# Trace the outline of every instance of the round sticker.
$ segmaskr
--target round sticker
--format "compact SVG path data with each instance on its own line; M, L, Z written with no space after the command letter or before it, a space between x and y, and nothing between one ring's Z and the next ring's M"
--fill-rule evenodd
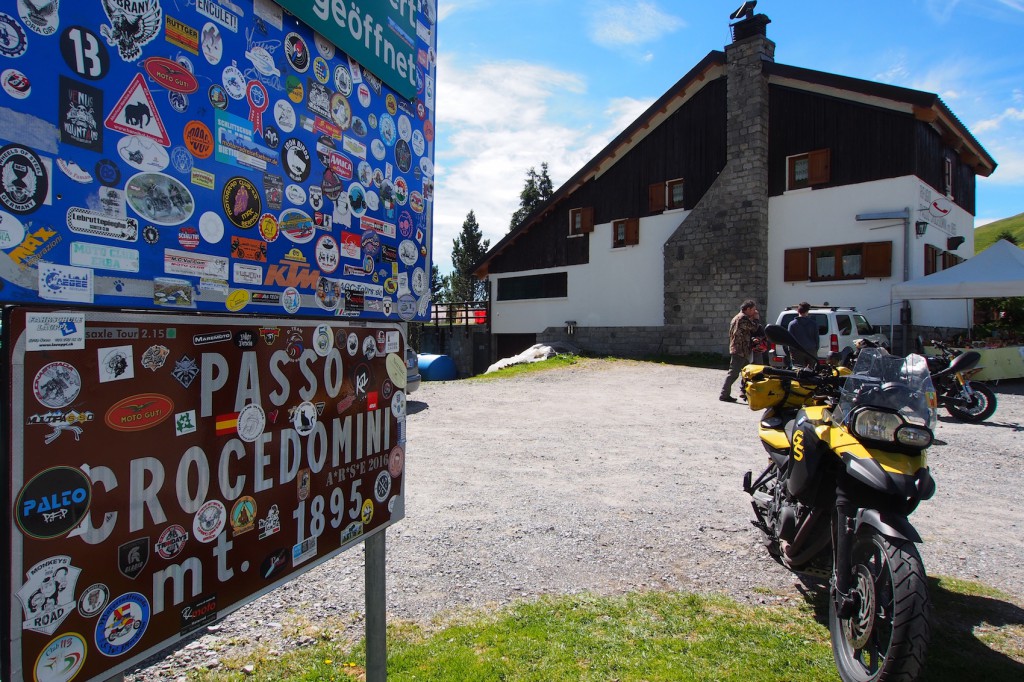
M280 142L280 135L276 127L272 126L266 126L262 134L264 142L267 146L273 149L277 148Z
M174 111L180 114L184 113L188 110L189 100L188 95L171 90L172 91L168 91L168 101Z
M395 198L398 204L404 206L408 200L408 185L404 177L399 176L395 181ZM403 211L406 216L408 213ZM407 233L405 236L409 236Z
M129 206L139 215L148 221L160 226L173 226L181 224L190 218L194 209L194 200L189 190L179 181L171 176L161 173L140 173L129 179L125 187L125 193Z
M230 222L241 229L248 229L254 226L262 213L262 204L260 196L254 184L246 178L241 176L237 176L230 179L225 183L222 194L222 207Z
M84 590L79 598L77 607L80 614L86 618L91 618L100 612L106 605L109 599L109 589L105 584L99 583L95 583Z
M0 11L0 55L11 58L19 57L24 54L27 48L27 36L19 23L11 16Z
M60 39L60 50L65 63L80 77L90 80L100 80L106 76L109 68L109 57L105 42L90 30L81 26L73 26L64 30Z
M371 166L367 161L363 160L359 164L357 168L357 175L360 183L367 187L373 184L373 170Z
M404 469L404 451L402 447L397 445L390 451L388 462L388 470L390 475L396 478L401 475Z
M398 255L401 261L408 267L414 266L419 258L419 250L415 243L411 240L407 239L400 242L398 249Z
M315 235L315 227L312 218L302 210L290 208L283 210L279 217L278 224L280 232L289 240L298 244L310 243Z
M335 45L319 33L314 33L314 44L317 50L324 59L329 60L333 58L336 52Z
M360 83L357 88L357 96L360 103L364 108L369 107L371 100L371 96L369 88L365 83ZM372 126L375 126L375 123L371 123Z
M74 632L60 634L49 642L40 652L36 660L34 668L34 679L40 682L68 682L77 676L86 661L88 647L83 636Z
M399 139L397 142L395 149L396 164L402 172L408 172L412 164L412 154L408 143L404 140ZM429 160L426 156L423 160Z
M405 388L407 383L407 370L404 362L398 354L394 353L389 353L386 357L386 370L389 377L394 385L399 388Z
M203 54L206 59L211 65L218 65L223 55L223 42L220 30L217 25L211 22L207 22L202 29L201 40L201 45Z
M182 525L178 524L172 524L162 531L156 543L155 550L158 556L164 559L172 559L179 554L183 550L189 536Z
M331 111L331 115L334 121L343 131L348 130L351 124L351 119L352 113L350 105L346 97L339 93L334 93L331 97L330 103Z
M208 90L208 96L211 103L216 109L223 110L227 108L228 104L228 96L224 88L219 84L212 84Z
M51 362L40 369L35 376L33 383L33 392L36 398L42 405L51 409L57 409L65 407L73 402L79 395L81 388L81 378L76 368L65 362Z
M210 500L203 504L195 516L193 522L193 535L198 542L209 543L215 540L225 527L227 519L227 511L225 505L218 500Z
M237 100L245 99L246 93L246 81L244 76L240 70L233 64L224 69L222 73L222 83L226 91L231 98Z
M320 324L315 329L313 335L313 348L317 355L321 357L326 357L333 348L334 338L331 328L326 324Z
M179 174L186 175L190 174L194 164L193 157L187 149L183 146L177 146L172 150L170 155L171 159L171 163L174 168Z
M407 142L411 140L412 132L411 120L403 113L398 119L397 125L399 137Z
M102 654L109 657L121 656L140 641L149 623L151 614L149 602L141 593L129 592L111 601L98 619L95 632L95 640L97 647Z
M48 171L40 158L33 150L12 143L0 149L0 203L13 213L23 215L35 211L45 200L49 186Z
M327 84L330 79L330 69L327 60L321 56L316 56L313 61L313 74L317 81L322 84Z
M383 142L389 146L394 146L398 136L396 124L393 117L389 114L382 114L379 119L379 131Z
M234 535L239 535L253 529L256 522L257 512L257 504L253 497L247 495L238 499L232 507L230 519Z
M293 106L286 100L279 100L275 103L274 110L274 117L277 124L281 131L287 132L291 132L295 129L296 123L296 116Z
M393 414L397 419L406 415L406 396L404 391L398 390L392 398L391 408Z
M185 125L183 133L183 140L186 147L190 153L199 159L205 159L210 157L214 151L214 143L213 136L209 128L203 123L196 120L192 120Z
M338 201L343 192L343 185L337 174L329 169L326 169L321 182L321 188L325 196L332 201ZM336 210L343 209L342 213L347 212L347 207L343 207L335 206Z
M302 103L305 97L305 93L302 81L300 78L292 74L287 76L285 80L285 88L288 98L292 102L297 104Z
M291 419L293 427L300 436L306 436L314 431L318 422L317 408L312 402L306 401L301 403L294 409Z
M98 180L103 186L112 187L119 185L121 181L121 173L119 168L116 163L108 159L102 159L96 163L94 170Z
M295 287L287 287L282 294L281 301L282 306L288 314L294 314L301 308L301 296Z
M138 135L128 135L119 140L117 146L118 154L123 161L140 171L162 171L169 165L169 155L166 149L149 138Z
M324 235L318 241L316 247L316 259L321 272L328 274L333 273L338 267L340 260L338 245L335 239L329 235Z
M285 51L287 60L294 70L303 74L310 67L310 57L307 44L303 38L296 33L288 33L285 39Z
M211 244L219 243L223 236L224 232L224 228L223 221L217 213L211 211L207 211L200 216L199 223L199 230L202 237L205 241Z
M303 142L296 138L290 138L284 142L280 155L282 166L289 178L296 182L304 182L308 179L311 169L311 159L309 151Z
M238 437L245 442L255 442L264 431L266 424L266 416L264 410L260 405L253 403L248 403L241 411L238 416L237 429Z
M37 474L25 484L17 496L15 511L17 525L26 535L38 539L50 539L60 537L71 531L85 518L91 503L91 480L82 470L65 466L60 466L47 469Z
M362 118L358 117L354 117L352 120L351 129L358 137L364 137L367 133L367 128L365 123Z
M353 216L358 217L362 217L367 211L366 193L363 187L358 183L352 183L349 188L348 192L349 202L349 206Z
M417 156L422 156L425 150L425 141L422 133L419 129L412 132L411 142L412 148Z
M370 145L370 150L373 156L378 160L383 160L386 153L386 148L383 142L379 139L373 139Z
M18 217L0 210L0 250L6 250L14 247L20 245L25 235L25 229Z
M31 93L31 84L28 78L21 72L15 69L6 69L0 75L0 83L7 94L16 99L26 99Z
M335 89L347 98L352 93L353 83L351 73L346 66L339 65L334 68L334 81Z
M259 230L262 238L269 243L275 242L279 235L279 228L277 219L273 214L265 213L259 218Z
M355 356L358 351L359 347L359 342L357 334L353 332L348 334L346 341L346 350L350 356Z
M388 471L381 471L377 476L374 485L374 499L379 503L383 503L390 494L392 485L392 478Z
M180 245L187 250L193 250L198 247L200 240L199 234L197 230L189 226L179 228L178 239Z
M413 292L419 296L423 296L427 294L429 290L429 283L428 278L424 269L420 267L416 267L412 272L411 279L411 284Z

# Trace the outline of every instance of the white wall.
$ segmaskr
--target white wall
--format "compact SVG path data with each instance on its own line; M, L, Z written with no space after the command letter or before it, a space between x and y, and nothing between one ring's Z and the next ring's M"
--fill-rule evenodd
M894 302L890 321L890 287L904 279L904 223L901 219L856 221L857 214L911 211L909 279L924 276L924 245L932 244L945 252L947 236L965 236L965 243L954 252L964 258L973 256L973 216L954 204L945 216L930 205L941 196L913 175L899 178L818 190L805 189L789 192L769 200L769 288L766 319L774 321L781 309L805 300L814 304L854 306L876 325L899 324L899 301ZM784 251L793 248L876 241L893 241L891 278L831 282L784 282L783 269ZM922 326L969 327L970 314L963 302L939 301L913 301L912 306L913 324ZM918 220L930 222L924 237L916 237L914 225Z
M589 264L575 266L491 275L492 333L538 333L549 327L560 327L570 319L585 327L658 326L664 325L663 290L663 245L690 211L671 210L660 215L640 218L639 245L612 249L611 223L596 225L593 234L572 239L589 239ZM515 301L497 301L497 280L506 277L518 277L566 270L568 274L568 294L567 298Z

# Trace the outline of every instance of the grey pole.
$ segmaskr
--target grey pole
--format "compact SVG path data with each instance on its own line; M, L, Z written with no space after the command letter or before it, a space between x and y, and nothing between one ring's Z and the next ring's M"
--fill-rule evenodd
M366 614L366 682L385 682L387 675L386 626L386 576L385 572L386 544L386 531L382 530L366 539L364 553L365 602Z

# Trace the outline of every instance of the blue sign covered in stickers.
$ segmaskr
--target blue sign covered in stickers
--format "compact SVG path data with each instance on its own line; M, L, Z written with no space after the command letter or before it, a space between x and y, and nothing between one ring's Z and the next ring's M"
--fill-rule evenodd
M142 309L167 309L411 321L429 315L433 184L436 0L400 3L360 0L344 3L354 15L377 17L369 32L381 60L373 73L354 41L353 26L346 29L329 12L332 42L297 18L300 3L263 0L53 0L0 0L0 255L0 303L38 303Z

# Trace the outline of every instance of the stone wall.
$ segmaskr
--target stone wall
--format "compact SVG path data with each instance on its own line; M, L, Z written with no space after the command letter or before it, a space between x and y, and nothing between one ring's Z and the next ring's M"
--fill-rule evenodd
M664 246L664 306L666 326L662 345L668 353L698 351L727 353L727 331L729 322L743 300L751 298L764 306L767 296L768 177L769 90L762 66L764 61L773 59L775 45L763 35L755 35L733 43L726 48L728 105L727 163L717 180Z

